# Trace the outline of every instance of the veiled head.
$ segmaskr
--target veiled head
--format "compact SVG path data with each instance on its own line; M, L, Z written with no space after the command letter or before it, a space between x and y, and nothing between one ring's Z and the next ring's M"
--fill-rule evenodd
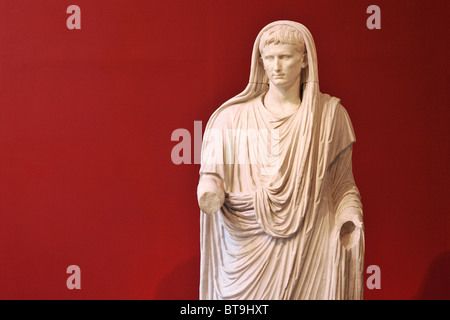
M306 67L307 63L305 43L300 32L293 27L286 25L277 25L265 31L261 36L259 47L261 57L260 60L263 66L267 76L271 84L278 87L289 87L293 85L300 86L301 70Z
M275 27L282 26L288 26L300 33L305 49L307 65L301 71L301 79L303 95L307 97L307 100L314 100L319 90L319 85L316 50L312 36L308 29L303 25L296 22L285 20L281 20L270 23L263 28L258 35L254 43L252 54L249 81L245 89L239 94L228 100L213 114L212 118L216 117L226 108L232 105L245 102L267 92L269 81L261 59L260 50L260 44L264 49L266 41L261 41L262 36L268 31ZM284 42L289 40L282 40Z

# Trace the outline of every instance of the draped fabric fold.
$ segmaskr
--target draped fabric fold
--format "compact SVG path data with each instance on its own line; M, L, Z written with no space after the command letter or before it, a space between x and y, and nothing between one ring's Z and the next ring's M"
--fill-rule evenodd
M255 41L249 85L244 92L222 105L210 118L203 137L201 175L212 174L222 179L226 193L225 203L218 213L210 215L201 213L201 264L200 299L362 299L362 277L364 249L364 229L357 229L359 241L352 249L346 249L340 242L339 227L336 223L338 217L345 216L350 210L362 215L362 208L351 170L351 153L355 138L350 118L338 99L319 92L315 46L311 35L307 29L300 24L288 21L278 21L264 28ZM302 70L302 101L299 109L290 115L281 118L272 114L263 104L263 98L268 88L265 73L258 61L259 57L259 40L264 30L276 24L287 24L298 29L304 38L308 57L308 67Z

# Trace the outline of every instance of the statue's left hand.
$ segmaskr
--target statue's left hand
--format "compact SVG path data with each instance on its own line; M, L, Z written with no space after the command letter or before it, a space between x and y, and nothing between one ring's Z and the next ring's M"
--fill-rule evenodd
M338 217L336 221L336 226L339 231L339 236L341 243L346 249L350 249L356 245L359 241L363 224L362 218L360 213L356 211L351 210L347 210L347 211Z

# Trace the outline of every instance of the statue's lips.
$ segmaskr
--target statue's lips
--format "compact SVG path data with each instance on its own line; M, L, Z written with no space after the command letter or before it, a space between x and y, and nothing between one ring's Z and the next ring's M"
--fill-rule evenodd
M283 74L276 74L278 75L273 75L274 80L275 79L279 79L284 78L285 75Z

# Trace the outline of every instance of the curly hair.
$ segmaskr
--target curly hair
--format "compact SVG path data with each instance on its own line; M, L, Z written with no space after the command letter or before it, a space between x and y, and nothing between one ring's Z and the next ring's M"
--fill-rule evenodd
M261 37L259 47L259 51L261 55L265 46L272 44L289 44L293 45L300 54L306 53L306 49L304 41L299 31L292 27L287 25L278 25L266 30Z

